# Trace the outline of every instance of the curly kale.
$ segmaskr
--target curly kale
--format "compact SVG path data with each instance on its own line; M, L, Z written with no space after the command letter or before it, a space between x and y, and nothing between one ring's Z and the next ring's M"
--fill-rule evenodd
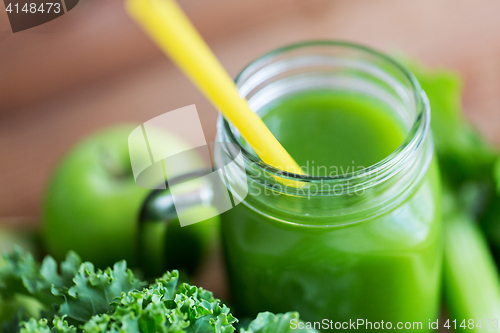
M91 263L83 262L75 253L70 252L64 261L58 266L51 257L46 257L40 266L30 254L17 249L13 252L5 255L6 264L0 268L0 305L9 306L16 304L11 320L4 321L2 332L41 333L126 333L232 333L237 331L235 325L238 321L230 312L229 308L213 296L212 292L185 283L179 284L179 274L176 270L168 272L149 285L135 277L124 261L118 262L111 268L97 271ZM299 318L297 313L280 314L262 313L245 328L240 329L240 333L291 333L290 320ZM315 333L311 330L302 332ZM24 301L18 302L20 296Z

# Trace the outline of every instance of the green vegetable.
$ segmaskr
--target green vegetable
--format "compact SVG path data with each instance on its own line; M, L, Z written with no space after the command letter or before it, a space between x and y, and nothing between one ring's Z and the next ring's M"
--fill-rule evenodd
M472 331L483 332L486 327L485 319L491 319L500 318L500 281L497 268L486 240L478 225L473 218L474 209L470 206L472 199L462 199L467 194L461 193L452 195L450 190L445 190L444 230L445 240L444 263L444 287L445 297L452 319L456 319L458 323L467 322L471 319L475 322ZM468 185L463 190L469 194L474 190ZM484 328L475 327L480 319ZM468 326L467 331L471 331Z
M0 294L6 305L20 295L30 298L38 303L39 307L28 312L23 304L18 305L11 320L3 323L2 332L43 333L75 333L134 332L149 333L160 332L191 333L232 333L236 331L235 325L238 321L230 312L229 308L218 299L214 298L211 292L185 283L179 284L179 275L177 271L168 272L149 285L135 277L124 261L116 263L113 267L97 271L89 261L82 263L79 257L73 252L68 253L66 259L59 267L51 257L46 257L41 265L36 262L30 254L18 249L4 256L6 265L0 268ZM290 320L298 320L298 313L289 313L278 315L263 313L250 323L249 327L242 329L240 333L291 333ZM317 332L309 330L301 332L308 333Z
M318 331L311 329L291 329L290 324L292 320L298 320L300 315L296 312L289 312L284 314L280 314L276 315L272 313L268 312L259 313L256 319L251 322L246 329L242 328L239 333L290 333L294 332L303 333L313 333Z
M118 331L150 333L155 332L210 332L231 333L235 330L232 324L238 321L229 313L229 309L218 300L214 298L211 292L183 283L177 290L178 275L177 270L166 274L149 287L139 291L135 290L124 294L112 303L113 311L108 313L95 316L83 326L84 332L114 332Z
M135 181L130 158L144 167L151 166L151 147L147 150L144 134L138 125L121 125L107 128L89 136L73 147L63 159L51 178L44 194L42 240L48 253L58 260L62 260L69 250L77 251L84 260L91 261L96 268L105 268L120 260L125 260L133 267L140 265L145 273L154 277L162 274L173 261L177 268L186 270L190 273L196 270L206 254L210 252L217 240L216 226L219 220L218 215L210 219L210 228L206 222L181 228L178 220L168 224L162 219L147 221L152 230L146 230L140 239L139 219L146 199L152 190L140 187ZM174 177L207 167L202 159L190 145L175 135L164 130L147 127L147 143L160 143L163 156L182 151L186 151L169 170L169 177ZM154 185L165 182L163 173L157 174L148 169L148 176L141 175L138 180L158 175ZM197 222L203 214L192 212ZM174 246L176 252L168 252Z
M126 263L122 261L115 264L113 269L99 270L95 271L91 263L82 263L80 258L73 252L69 252L65 261L61 263L59 269L61 273L59 275L57 264L52 257L47 256L40 265L36 263L32 255L18 248L13 252L5 255L6 265L0 269L0 296L5 300L11 300L19 294L32 297L41 304L41 309L46 312L67 316L69 320L77 322L86 322L92 315L111 310L110 302L116 297L127 291L141 287L143 283L134 277L131 271L126 269ZM53 308L54 303L57 307Z
M63 318L57 317L53 319L51 327L49 325L47 319L41 319L38 321L32 317L29 321L23 323L20 332L23 333L77 333L77 330L73 326L69 326L67 322Z
M445 222L444 289L448 307L453 316L459 322L473 318L476 323L481 319L500 318L500 283L496 266L483 234L477 225L470 217L465 214L455 213L457 214L447 216Z
M443 70L431 71L413 63L408 66L416 76L429 99L432 116L431 125L434 136L436 149L444 185L443 198L443 217L445 241L444 256L444 290L446 303L452 319L457 319L457 329L462 330L461 324L464 319L466 330L470 332L469 319L474 320L473 331L481 329L477 326L480 319L485 330L485 319L500 318L500 282L497 268L485 237L477 222L481 215L495 217L488 223L481 223L488 226L487 230L498 230L496 234L492 232L487 233L491 241L500 243L500 210L490 203L498 200L492 190L494 186L494 175L500 179L499 165L495 169L495 162L498 157L497 151L473 128L468 124L462 114L461 101L462 82L455 73Z
M39 251L39 236L37 232L31 229L26 228L22 228L10 226L8 221L3 221L0 217L0 253L11 251L17 246L21 247L25 250L35 254L36 256ZM4 264L2 259L0 256L0 267Z
M500 157L496 160L494 168L494 178L496 185L496 190L500 195Z
M88 321L94 315L107 312L112 310L112 301L123 293L140 287L145 284L134 277L132 272L128 270L125 262L122 261L115 264L113 269L108 268L103 271L99 270L95 271L93 265L87 262L82 264L77 273L73 278L74 285L69 288L52 288L52 293L57 296L62 296L65 300L60 306L57 312L60 315L64 315L73 321L82 323Z
M5 264L0 267L0 297L1 303L10 305L10 312L25 312L32 316L40 316L41 311L46 311L50 312L52 303L60 304L63 300L53 294L51 289L63 288L70 285L78 267L81 263L79 257L73 253L69 252L66 259L61 265L59 274L56 262L50 257L46 257L41 265L36 262L31 254L22 252L24 251L17 247L13 252L7 253L4 257Z
M441 169L442 176L451 184L459 184L464 181L476 180L491 181L493 165L498 155L494 147L485 140L478 131L469 124L463 115L461 101L463 83L456 73L444 69L436 70L431 70L413 62L407 64L411 71L415 75L429 99L431 110L431 125L434 137L435 147Z

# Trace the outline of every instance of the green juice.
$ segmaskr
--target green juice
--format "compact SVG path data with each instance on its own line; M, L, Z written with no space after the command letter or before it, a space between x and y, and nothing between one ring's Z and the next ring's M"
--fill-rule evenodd
M385 111L386 107L375 100L368 100L359 96L352 96L324 91L317 91L298 94L278 102L263 111L264 115L263 119L267 126L298 164L304 168L308 175L317 176L336 176L346 173L350 173L373 165L387 157L402 144L406 136L404 130L390 114Z
M439 219L439 180L436 164L433 160L424 177L403 202L396 207L380 214L359 213L356 223L343 224L337 220L327 227L323 226L328 216L315 217L316 210L331 208L332 211L350 205L339 198L322 199L317 204L299 201L293 196L283 195L269 198L275 203L267 207L262 204L264 194L249 194L244 201L222 215L222 230L226 259L235 309L242 315L252 316L261 311L283 312L288 311L299 311L303 320L311 322L333 321L338 322L363 320L367 322L390 322L394 329L399 322L423 323L413 331L428 331L429 320L434 321L437 315L439 300L441 256L441 227ZM312 90L291 95L277 100L258 111L265 123L290 154L308 174L316 176L340 176L374 165L389 156L403 143L408 131L382 102L361 95L330 92L326 90ZM356 199L360 201L376 199L381 193L370 189ZM293 207L294 213L281 214L281 207ZM358 329L371 330L369 324Z

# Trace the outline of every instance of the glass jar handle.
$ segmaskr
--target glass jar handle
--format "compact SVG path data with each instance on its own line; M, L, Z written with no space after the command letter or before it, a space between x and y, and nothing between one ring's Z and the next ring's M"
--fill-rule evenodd
M199 170L181 175L166 183L166 189L156 189L152 191L144 201L139 218L138 226L137 253L140 266L144 268L145 272L148 276L158 276L164 273L166 269L165 246L165 241L168 225L178 218L177 209L181 205L183 210L199 206L212 206L216 207L216 197L214 194L217 185L208 178L202 177L213 171L210 168L205 170ZM171 191L172 187L190 180L201 179L196 185L181 195L176 195L175 201Z

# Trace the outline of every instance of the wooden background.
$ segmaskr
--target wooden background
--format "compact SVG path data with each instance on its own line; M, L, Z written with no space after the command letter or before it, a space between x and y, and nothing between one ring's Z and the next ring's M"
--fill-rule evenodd
M207 140L214 139L217 112L176 68L162 55L125 14L122 0L82 0L76 8L60 18L38 27L14 34L10 30L5 10L0 11L0 219L4 221L21 217L35 221L39 211L41 195L49 173L63 153L79 139L96 129L120 122L142 122L167 111L194 103L198 108ZM229 72L234 75L246 64L263 53L288 43L310 39L340 39L358 42L389 52L399 52L415 57L432 66L443 66L455 69L465 77L464 107L468 116L493 142L500 143L500 0L422 0L416 1L376 0L179 0L181 4Z

